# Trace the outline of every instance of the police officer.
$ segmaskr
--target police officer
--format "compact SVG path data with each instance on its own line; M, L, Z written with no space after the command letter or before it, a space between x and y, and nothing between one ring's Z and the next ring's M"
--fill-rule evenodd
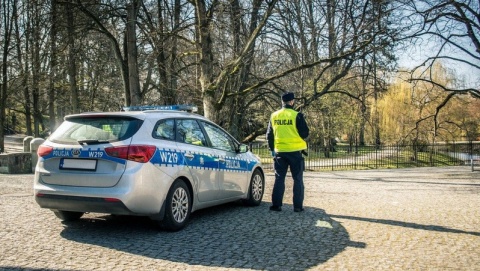
M282 95L282 108L271 115L266 135L271 152L274 159L275 180L272 195L272 205L269 210L276 211L281 211L285 187L285 178L289 166L294 181L293 188L293 196L294 212L303 212L304 188L303 180L304 162L302 153L307 147L305 140L309 134L309 129L303 114L294 110L293 107L295 98L293 93L287 92Z

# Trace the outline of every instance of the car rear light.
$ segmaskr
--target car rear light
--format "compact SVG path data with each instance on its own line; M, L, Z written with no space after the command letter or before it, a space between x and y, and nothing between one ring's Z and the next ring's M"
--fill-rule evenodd
M120 199L114 198L105 198L103 199L107 202L120 202Z
M156 146L146 145L132 145L128 146L123 146L111 147L105 148L105 152L110 156L118 158L137 162L144 163L148 162L152 157L156 150Z
M53 147L48 146L40 145L37 151L37 155L40 157L44 157L48 155L53 151Z

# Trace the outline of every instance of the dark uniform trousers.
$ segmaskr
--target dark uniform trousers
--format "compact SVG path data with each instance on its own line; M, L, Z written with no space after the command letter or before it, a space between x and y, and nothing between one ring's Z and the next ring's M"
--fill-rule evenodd
M300 151L293 152L286 152L276 153L274 160L275 180L274 187L272 193L272 206L283 206L283 199L285 188L285 180L289 165L294 183L293 184L293 198L294 208L303 208L304 193L303 174L304 168L304 164L303 157Z

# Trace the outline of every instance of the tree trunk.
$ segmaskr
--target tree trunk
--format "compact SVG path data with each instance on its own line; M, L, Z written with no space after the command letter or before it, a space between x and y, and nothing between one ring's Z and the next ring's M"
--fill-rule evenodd
M335 47L337 40L335 29L335 9L336 11L335 5L335 1L333 0L327 0L327 14L328 34L328 46L329 58L335 57L336 53L336 47Z
M177 87L178 75L176 71L176 67L178 50L178 37L176 33L180 28L181 23L180 19L182 8L180 0L175 0L173 10L173 23L172 30L173 34L167 32L166 26L165 22L169 19L164 17L164 7L161 0L157 0L158 25L156 30L154 31L159 33L154 35L155 39L156 57L159 81L159 90L161 101L165 104L177 104L177 99L176 95Z
M168 82L168 86L166 90L166 104L177 104L176 94L178 86L178 75L175 66L176 68L178 49L178 38L176 34L171 37L172 48L171 46L171 55L169 63L169 71L170 77ZM174 29L176 30L180 28L181 2L180 0L175 0L174 13Z
M362 58L361 63L361 73L362 87L360 96L361 98L361 106L360 110L361 114L360 128L359 135L359 145L361 146L365 146L366 142L365 141L365 133L368 116L367 115L367 94L368 90L367 89L367 78L368 78L366 66L366 60Z
M4 136L5 116L6 112L5 108L6 102L5 103L6 91L6 75L3 71L4 66L4 63L2 63L2 75L3 79L0 86L1 88L1 92L0 99L1 97L0 106L0 128L1 126L0 133L0 153L4 153Z
M213 83L215 79L213 62L214 63L213 51L210 24L213 14L213 10L209 10L208 14L205 0L195 0L196 24L196 28L197 40L196 44L200 57L199 62L200 72L200 76L199 80L203 96L203 107L205 116L216 122L218 116L215 104L217 100L218 86ZM218 1L213 1L212 6Z
M236 76L242 76L242 69L245 69L245 64L249 62L248 57L251 57L251 53L255 46L255 42L266 22L272 13L277 0L267 2L268 6L262 19L246 39L245 43L241 50L240 54L229 63L220 71L216 71L215 61L213 53L212 27L211 23L214 15L214 8L219 2L214 0L208 9L204 0L196 0L192 2L195 4L196 44L199 55L200 76L199 80L203 97L203 103L204 115L215 122L219 122L221 115L221 111L224 107L228 99L235 99L234 95L228 95L239 91L240 84L233 83L237 89L230 89L232 82L236 81ZM253 3L262 3L256 1Z
M22 83L22 90L24 101L23 105L25 112L25 121L26 135L32 136L31 107L31 103L29 87L28 80L29 70L29 63L27 59L24 64L23 62L24 56L23 57L24 52L29 52L30 44L28 35L23 42L25 49L26 50L22 51L22 42L21 37L20 28L18 24L18 20L15 20L15 29L16 49L21 81ZM14 18L18 16L16 7L13 12L14 14ZM30 24L27 24L27 29L26 33L30 33Z
M157 0L157 7L158 33L159 34L155 35L156 39L156 58L159 80L159 85L160 87L159 92L162 99L166 104L170 103L168 95L168 78L165 47L165 37L164 33L165 29L165 25L163 15L163 9L162 0Z
M138 65L137 60L137 53L136 24L137 12L138 8L135 2L137 1L132 1L132 4L127 5L127 23L126 27L127 45L127 54L129 78L129 85L131 101L131 105L140 105L142 100L140 87L139 80Z
M77 83L76 53L75 36L75 25L73 11L71 5L65 5L67 18L67 25L68 47L68 68L69 82L69 86L71 97L70 101L71 103L71 107L72 113L80 113L79 97Z
M55 101L56 98L55 83L57 64L57 50L56 46L57 38L57 0L51 0L51 31L50 35L51 39L50 41L51 55L50 66L49 87L48 94L49 116L49 126L50 132L53 132L56 128Z
M40 51L40 30L40 15L39 4L35 2L30 4L33 22L32 29L33 36L32 37L33 41L32 60L32 93L33 107L34 129L34 136L39 137L40 135L40 125L42 121L41 117L40 102L40 84L39 86L41 68Z
M7 71L8 61L8 52L10 45L12 27L11 26L11 22L7 12L5 9L0 9L1 13L2 20L1 24L4 25L4 36L1 38L3 39L2 62L0 68L1 79L0 82L0 153L4 153L4 132L6 108L6 104L8 84L8 75ZM2 6L5 6L5 3L2 3Z

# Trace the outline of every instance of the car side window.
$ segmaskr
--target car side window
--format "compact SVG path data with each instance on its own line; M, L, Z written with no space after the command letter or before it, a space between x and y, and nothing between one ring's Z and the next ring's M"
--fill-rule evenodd
M192 119L177 119L176 123L177 141L179 142L196 145L201 146L207 146L206 139L200 126L196 120Z
M175 123L174 119L165 119L157 122L154 128L153 135L152 135L154 138L168 140L175 140L175 137L174 128Z
M235 152L235 144L233 140L229 135L219 128L211 124L206 122L202 122L205 130L211 142L213 148L214 148L231 152Z

